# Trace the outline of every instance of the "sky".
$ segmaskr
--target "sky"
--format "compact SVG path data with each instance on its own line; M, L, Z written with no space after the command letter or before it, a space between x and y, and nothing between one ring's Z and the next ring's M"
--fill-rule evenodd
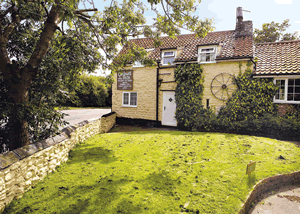
M289 24L291 25L286 32L291 33L298 31L300 32L300 15L299 11L300 5L300 0L202 0L198 7L196 14L202 19L209 18L214 18L214 23L215 31L235 30L236 20L236 8L240 6L244 9L252 12L243 12L244 20L252 20L254 29L256 28L261 29L263 23L269 23L273 21L278 23L282 23L286 19L290 20ZM99 0L94 0L95 6L100 11L110 4L110 0L103 1ZM152 20L155 15L149 9L145 14L148 24L152 24ZM182 31L182 34L190 33L186 31ZM98 76L99 75L104 72L97 71Z

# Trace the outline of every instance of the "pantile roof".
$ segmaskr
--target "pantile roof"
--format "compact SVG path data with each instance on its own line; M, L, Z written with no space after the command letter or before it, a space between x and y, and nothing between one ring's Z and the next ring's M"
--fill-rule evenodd
M161 50L166 49L176 49L183 46L183 50L179 56L177 56L176 61L178 62L193 61L197 60L198 54L198 46L205 45L221 45L221 53L215 58L218 60L230 59L253 58L253 39L252 35L241 36L237 36L236 31L233 30L229 31L210 32L203 38L197 37L193 34L178 35L175 39L168 37L161 37L162 45L159 47L155 48L153 40L148 38L134 39L130 40L130 42L135 44L140 47L144 47L145 49L149 49L156 48L149 55L148 57L158 62L162 61L161 60ZM126 47L123 47L119 54L123 54L127 52Z
M255 45L255 57L257 57L256 70L254 71L254 75L264 75L295 74L300 74L300 40L295 41L288 41L269 43L263 43Z

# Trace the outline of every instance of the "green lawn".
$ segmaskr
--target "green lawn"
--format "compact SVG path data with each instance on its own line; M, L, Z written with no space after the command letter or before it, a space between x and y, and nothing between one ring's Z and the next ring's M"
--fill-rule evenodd
M16 200L6 209L5 213L93 213L173 213L187 212L194 213L226 213L230 214L237 213L254 184L261 179L278 174L300 170L300 148L291 143L265 138L229 134L207 133L197 133L170 131L145 131L143 132L111 133L98 135L79 145L70 154L70 160L58 168L56 172L49 175L33 189L27 192L22 199ZM245 174L246 166L251 160L257 161L256 172L250 178ZM285 159L277 159L281 154Z

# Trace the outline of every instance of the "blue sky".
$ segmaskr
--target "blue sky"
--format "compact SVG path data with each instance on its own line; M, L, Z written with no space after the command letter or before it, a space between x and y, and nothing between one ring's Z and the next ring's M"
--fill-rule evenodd
M235 28L236 16L236 8L240 6L244 9L251 11L252 13L244 12L244 20L252 20L253 22L254 28L261 28L263 23L269 23L273 21L281 23L286 19L290 19L291 28L288 28L288 32L300 31L300 15L299 11L300 7L300 0L202 0L198 7L196 15L203 19L206 18L214 18L215 31L232 30ZM104 6L108 6L110 4L110 0L102 1L94 0L95 6L99 11L103 10ZM154 15L149 9L145 14L149 23Z
M214 23L215 31L234 30L236 22L236 8L239 6L246 10L252 11L250 12L244 12L244 20L253 20L253 27L261 29L262 23L269 23L273 21L281 23L286 19L290 19L291 26L287 29L287 32L292 33L296 31L300 31L300 15L299 11L300 7L300 0L202 0L198 7L196 14L202 19L207 18L214 18ZM101 1L94 0L95 6L101 12L104 8L104 7L109 5L111 0ZM150 10L145 13L149 25L151 21L154 16L153 12ZM190 33L186 31L182 31L182 33Z

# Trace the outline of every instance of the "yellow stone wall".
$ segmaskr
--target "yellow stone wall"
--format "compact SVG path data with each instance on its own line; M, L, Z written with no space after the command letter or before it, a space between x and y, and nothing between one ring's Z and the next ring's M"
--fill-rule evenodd
M218 63L212 63L202 64L203 68L204 84L204 91L203 96L202 103L206 108L206 100L209 99L209 105L214 108L218 111L221 106L225 106L227 102L216 98L212 93L210 88L211 84L212 81L215 76L221 73L226 73L234 75L235 77L238 75L239 71L239 62L222 62ZM246 66L246 61L244 61L243 63L242 61L242 66L241 70L245 72Z
M141 67L138 68L133 68L133 90L117 90L117 85L116 81L113 85L112 110L116 112L118 117L123 117L137 119L156 120L156 76L157 68ZM206 100L209 99L210 107L214 107L218 111L220 107L225 105L227 102L215 98L211 92L210 86L212 81L215 76L221 73L228 73L237 76L239 72L239 62L221 62L217 63L211 63L203 64L204 85L203 104L206 108ZM159 71L159 79L162 79L162 82L167 82L169 83L161 83L159 90L159 101L158 118L160 122L162 119L163 97L163 90L175 90L176 86L176 82L169 82L170 81L174 81L174 68L166 68L162 67ZM138 92L137 107L122 107L122 95L124 91L129 92ZM242 71L246 70L246 61L242 61ZM116 79L116 73L114 78Z
M156 67L133 67L133 90L117 90L117 74L114 75L115 81L112 87L112 111L116 112L118 117L122 117L135 119L139 119L156 120L156 74L157 70ZM122 100L123 92L137 92L137 107L122 107ZM131 67L127 67L126 69L131 69Z

